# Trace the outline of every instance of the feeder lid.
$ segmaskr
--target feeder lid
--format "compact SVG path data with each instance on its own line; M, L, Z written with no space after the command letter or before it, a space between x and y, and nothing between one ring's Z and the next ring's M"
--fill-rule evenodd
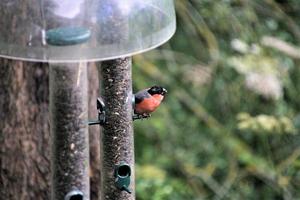
M48 62L65 62L98 61L112 59L120 57L128 56L146 51L156 47L167 41L175 33L175 14L173 0L66 0L43 0L36 2L32 0L25 1L17 0L9 0L0 3L1 16L0 21L1 26L0 37L0 57L31 61Z

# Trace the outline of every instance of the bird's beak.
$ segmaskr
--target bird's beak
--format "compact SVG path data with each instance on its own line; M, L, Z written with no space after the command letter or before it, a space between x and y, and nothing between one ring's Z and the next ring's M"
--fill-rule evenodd
M164 95L168 92L167 91L164 87L162 90L162 95Z

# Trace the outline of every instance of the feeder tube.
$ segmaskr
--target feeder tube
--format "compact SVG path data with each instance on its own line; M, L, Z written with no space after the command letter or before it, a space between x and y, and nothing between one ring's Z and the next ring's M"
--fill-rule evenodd
M89 176L88 172L89 168L89 154L88 131L88 99L87 76L87 63L67 63L63 64L50 64L50 115L52 163L52 184L51 199L54 200L89 200Z
M118 200L135 200L134 165L134 141L132 116L133 112L132 101L132 88L131 65L131 58L121 58L119 59L111 60L102 62L98 67L101 82L100 86L101 90L101 97L103 98L106 108L106 124L102 125L101 136L101 200L109 200L113 199ZM118 179L116 179L116 173L123 173L119 176L127 175L129 179L124 178L127 184L130 182L129 186L120 189ZM124 165L124 163L129 166L130 172L119 172L115 169L120 165Z

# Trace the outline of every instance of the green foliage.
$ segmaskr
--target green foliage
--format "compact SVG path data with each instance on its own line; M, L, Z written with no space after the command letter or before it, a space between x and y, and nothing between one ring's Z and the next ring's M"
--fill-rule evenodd
M242 131L248 131L246 130L260 134L283 134L287 133L288 134L292 134L296 132L296 130L291 120L285 116L277 118L273 116L263 115L263 114L252 117L247 113L241 113L237 115L238 121L237 128Z
M134 91L156 84L166 87L169 93L161 106L149 120L135 121L136 171L136 185L137 199L145 200L220 199L299 199L300 173L300 138L299 134L300 124L300 68L299 58L300 52L296 45L300 43L300 3L296 0L220 0L216 1L206 0L176 0L177 16L177 32L170 42L162 47L145 54L135 56L133 69Z
M144 166L137 166L137 178L138 176L137 183L138 186L136 191L139 199L145 200L150 198L153 199L183 199L187 196L192 196L188 194L191 193L190 189L184 184L181 181L174 178L166 178L166 172L163 170L156 167L152 165L148 165Z

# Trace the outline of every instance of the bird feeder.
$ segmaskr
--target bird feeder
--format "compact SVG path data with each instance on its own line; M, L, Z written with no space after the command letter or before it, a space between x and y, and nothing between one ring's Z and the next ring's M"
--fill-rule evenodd
M28 61L46 62L50 63L50 111L52 146L52 199L72 199L72 194L76 195L76 199L89 199L88 159L87 98L87 62L94 61L99 61L99 73L102 77L100 94L105 105L106 121L102 126L101 141L101 199L134 199L134 157L132 119L132 102L131 58L129 56L152 49L166 42L175 33L175 12L172 0L66 0L50 0L32 1L11 0L0 2L1 16L0 23L7 25L0 30L0 57ZM130 175L125 179L119 178L129 184L124 191L119 184L117 188L114 174L116 166L129 166L121 168L130 170Z

